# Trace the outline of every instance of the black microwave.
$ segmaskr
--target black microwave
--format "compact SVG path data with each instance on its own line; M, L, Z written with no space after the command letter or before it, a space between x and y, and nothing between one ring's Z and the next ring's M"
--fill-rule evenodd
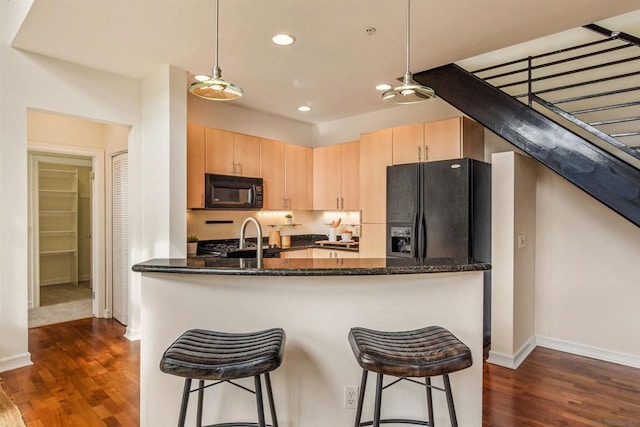
M205 209L261 209L263 206L263 178L257 178L225 175L211 174L205 174Z

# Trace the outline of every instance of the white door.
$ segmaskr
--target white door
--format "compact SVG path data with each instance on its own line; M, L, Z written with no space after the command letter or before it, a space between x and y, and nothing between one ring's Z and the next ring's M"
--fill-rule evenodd
M129 278L128 239L128 153L123 153L112 157L112 279L113 313L114 318L124 325L128 324Z

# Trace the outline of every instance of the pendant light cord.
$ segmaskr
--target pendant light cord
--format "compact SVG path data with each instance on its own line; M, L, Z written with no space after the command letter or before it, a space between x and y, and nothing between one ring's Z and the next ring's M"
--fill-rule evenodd
M406 41L407 39L406 46L407 53L406 66L406 72L409 73L410 71L410 0L407 0L406 21L407 21L406 30Z
M218 69L218 55L219 47L218 49L219 31L219 0L216 0L215 4L216 8L216 12L215 23L216 27L215 34L216 32L215 47L215 63L214 67Z

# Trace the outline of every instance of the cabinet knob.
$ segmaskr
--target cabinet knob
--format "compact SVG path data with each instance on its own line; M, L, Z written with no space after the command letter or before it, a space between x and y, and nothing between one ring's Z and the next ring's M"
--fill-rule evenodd
M339 199L341 198L337 197L336 200L336 209L340 210L338 209L340 209L340 204Z
M418 148L418 160L420 163L421 159L421 148L420 146L416 147Z
M236 174L236 166L235 162L231 162L232 168L232 174Z

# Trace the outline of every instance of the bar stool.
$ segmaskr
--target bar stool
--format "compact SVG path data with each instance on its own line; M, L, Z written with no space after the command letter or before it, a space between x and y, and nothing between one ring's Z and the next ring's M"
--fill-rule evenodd
M266 427L260 375L264 376L273 427L278 426L269 373L279 367L283 358L285 335L283 329L274 328L261 331L246 333L227 333L198 329L188 330L169 346L163 355L160 364L160 371L185 378L182 401L180 411L178 426L184 427L189 398L192 392L198 391L197 426L202 427L202 410L204 389L226 382L255 394L258 414L258 422L243 422L214 424L210 426L241 427L247 426ZM254 377L255 391L231 381L239 378ZM193 379L199 380L199 386L191 391L191 384ZM205 380L214 381L205 386Z
M432 395L432 388L445 392L452 426L457 427L457 422L449 378L448 374L472 366L472 357L470 349L447 330L438 326L430 326L416 330L395 332L386 332L357 327L351 329L348 338L354 354L363 371L356 414L355 427L370 425L377 427L382 423L392 423L434 426ZM404 380L426 386L428 421L408 419L381 419L380 414L383 389ZM376 391L373 421L361 422L368 371L377 373ZM431 385L431 376L443 376L444 389ZM395 381L383 387L383 375L398 377ZM425 384L410 378L425 377Z

